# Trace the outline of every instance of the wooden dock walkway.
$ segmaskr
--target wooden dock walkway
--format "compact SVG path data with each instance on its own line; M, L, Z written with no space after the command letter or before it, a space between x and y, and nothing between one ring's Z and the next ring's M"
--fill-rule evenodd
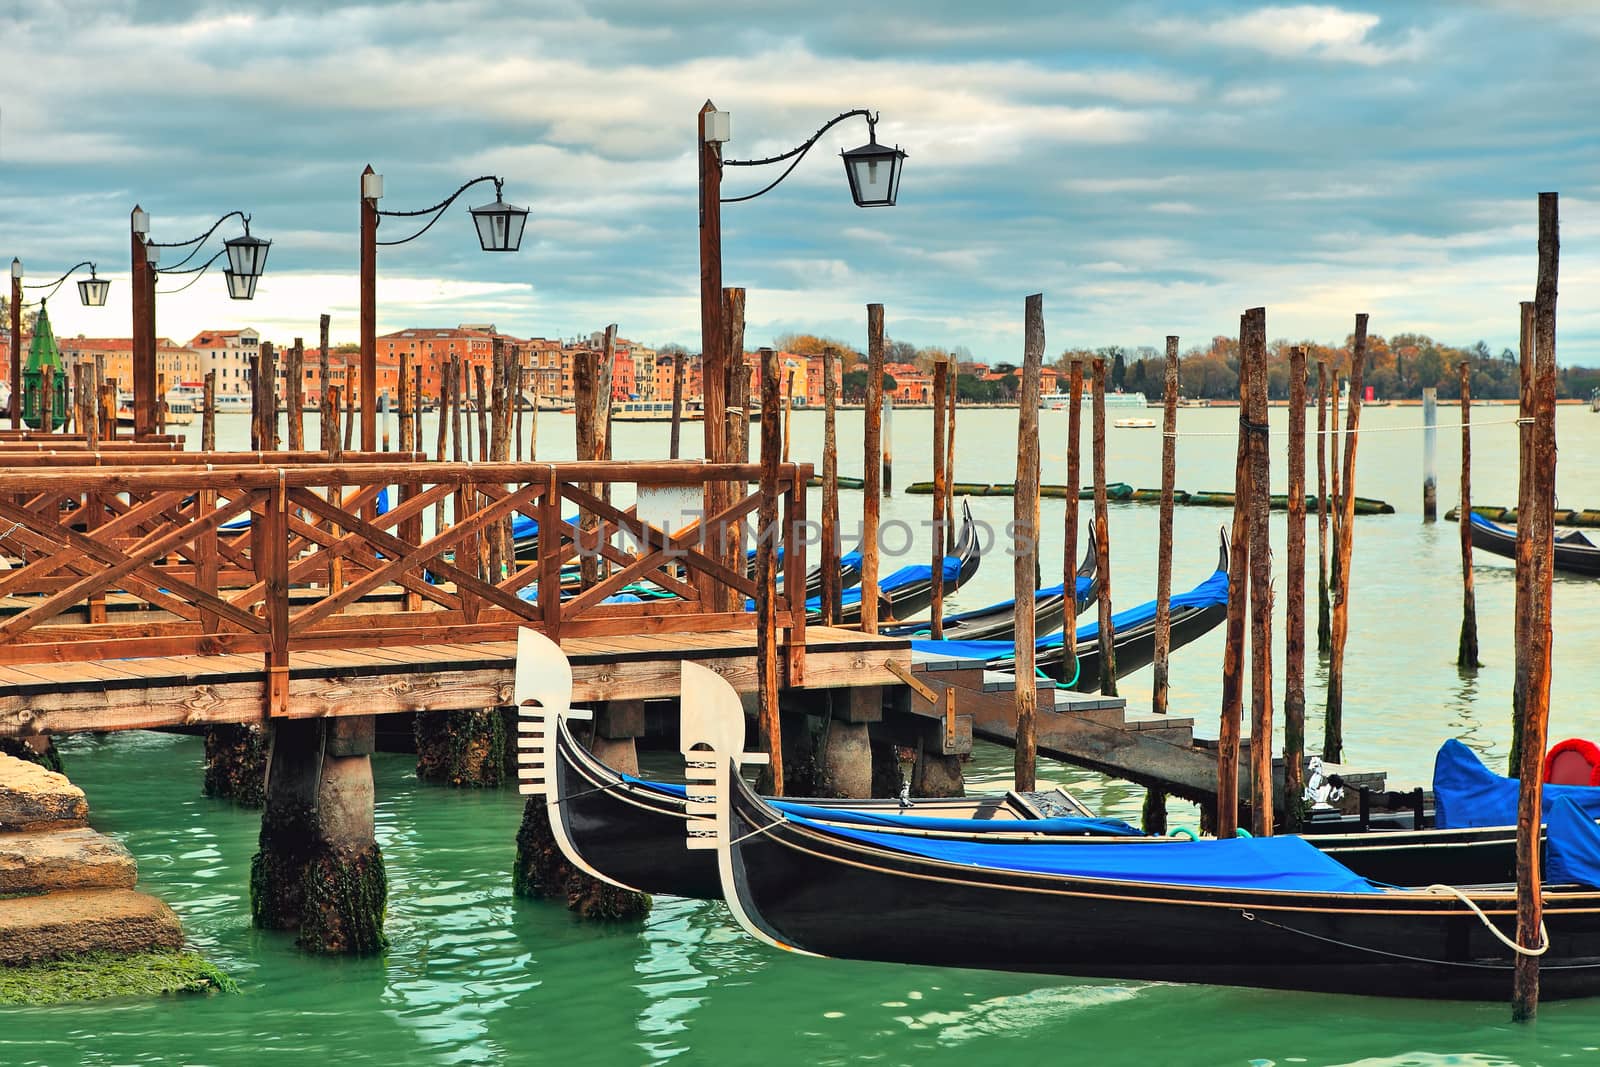
M262 722L267 678L260 656L246 654L194 655L0 665L0 736ZM510 705L516 646L515 640L296 651L290 654L288 719L474 709ZM691 661L715 670L742 692L757 689L755 630L565 638L560 642L573 667L576 702L666 699L678 697L680 662ZM832 628L812 627L807 630L806 689L898 685L888 664L911 665L909 641Z

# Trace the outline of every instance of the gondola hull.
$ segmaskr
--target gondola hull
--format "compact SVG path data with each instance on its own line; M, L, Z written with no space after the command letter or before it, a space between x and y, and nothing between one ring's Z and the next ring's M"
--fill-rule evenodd
M772 816L772 810L735 784L719 850L724 890L742 925L778 947L842 958L1098 978L1187 982L1403 997L1504 1000L1512 984L1509 953L1459 900L1446 894L1297 892L1207 888L1152 882L1127 882L952 864L875 847ZM1541 996L1550 999L1600 994L1600 892L1558 890L1547 895L1546 918L1553 944L1541 976ZM1478 895L1481 906L1504 927L1515 915L1514 894Z
M1079 643L1077 647L1077 666L1075 671L1060 645L1037 655L1037 666L1058 682L1075 691L1084 692L1098 691L1100 684L1100 650L1097 642ZM1112 631L1116 677L1120 679L1153 663L1155 639L1154 622L1121 631ZM1174 652L1214 629L1226 620L1227 610L1225 605L1181 610L1172 612L1170 630L1170 650Z
M1587 577L1600 577L1600 548L1591 544L1580 534L1568 533L1554 543L1554 566L1556 570ZM1516 556L1516 531L1491 523L1473 512L1469 526L1471 543L1476 548L1514 560Z

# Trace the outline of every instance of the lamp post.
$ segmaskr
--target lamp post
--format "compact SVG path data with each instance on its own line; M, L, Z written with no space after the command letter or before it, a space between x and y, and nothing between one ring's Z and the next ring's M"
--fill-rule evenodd
M204 233L188 241L166 243L150 240L150 215L137 204L130 215L132 307L132 360L135 438L148 436L156 432L157 374L155 323L156 278L160 275L195 275L191 280L168 293L179 292L193 284L219 259L226 255L229 263L224 272L227 291L232 299L252 300L272 242L250 235L250 216L234 210L218 218ZM224 247L199 266L187 267L221 225L236 216L242 221L244 235L224 240ZM182 249L194 246L180 261L166 268L159 266L160 248Z
M10 378L11 399L10 414L13 429L20 429L22 416L22 361L20 349L20 325L24 289L47 289L38 302L41 306L75 273L84 267L90 268L90 277L77 282L81 302L84 306L102 307L106 302L110 281L98 278L95 263L83 261L70 268L52 282L28 286L23 286L24 268L19 259L13 258L11 265L12 292L10 322L11 359Z
M722 268L721 259L721 204L749 201L766 194L787 178L824 133L839 123L856 116L867 120L869 143L841 153L852 198L857 207L895 206L905 151L879 144L876 139L877 113L857 108L834 117L803 143L779 155L753 160L722 159L722 145L731 139L731 116L707 100L699 114L700 267L703 381L706 459L713 462L726 458L725 407L730 383L726 381L728 354L722 351L725 342L721 311ZM723 167L758 167L777 163L792 160L775 180L754 193L725 198L720 195Z
M518 251L529 210L503 202L503 178L484 175L466 182L446 199L428 208L414 211L382 211L376 204L383 195L383 176L368 165L362 173L360 183L360 372L361 446L364 451L377 450L377 388L375 284L377 247L405 244L425 234L463 192L482 182L494 183L496 201L470 210L483 252L513 252ZM428 221L418 231L398 240L377 241L377 231L381 217L416 218L429 215Z

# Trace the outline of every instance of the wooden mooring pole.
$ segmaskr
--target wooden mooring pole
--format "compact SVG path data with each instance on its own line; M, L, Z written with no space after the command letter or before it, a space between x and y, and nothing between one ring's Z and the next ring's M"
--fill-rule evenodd
M330 375L329 348L330 314L320 314L319 327L319 381L321 393L318 399L319 449L325 453L331 451L333 444L330 434L330 425L337 426L338 414L335 401L330 401L332 383Z
M1094 537L1099 587L1098 616L1098 638L1100 665L1099 691L1105 695L1117 696L1112 604L1108 522L1108 501L1105 466L1105 399L1106 367L1104 359L1096 358L1092 363L1093 389L1093 449Z
M1284 830L1295 833L1301 828L1304 790L1306 558L1306 482L1305 472L1307 383L1306 348L1296 345L1289 350L1289 406L1287 542L1286 608L1284 727Z
M771 754L770 762L761 773L761 785L775 796L784 795L784 774L779 706L777 627L776 553L772 533L777 527L779 490L778 477L781 451L779 411L781 388L777 355L773 349L764 347L760 349L762 409L761 451L761 498L758 513L757 574L757 648L759 688L758 709L758 750ZM792 595L803 595L802 589Z
M1076 617L1077 607L1075 596L1078 543L1079 503L1079 489L1081 477L1081 407L1083 388L1083 366L1080 358L1069 361L1069 398L1065 500L1063 580L1065 589L1071 590L1067 620L1064 625L1064 657L1072 659L1074 675L1077 671Z
M945 555L954 555L957 536L954 506L956 412L960 370L959 362L952 356L949 362L949 379L947 389L947 415L945 449L945 514L947 518L945 542Z
M1265 308L1254 308L1248 312L1251 322L1251 346L1248 353L1249 385L1247 396L1250 423L1249 444L1251 466L1249 516L1251 675L1250 802L1253 832L1257 837L1271 836L1274 822L1272 751L1273 734L1272 645L1273 598L1270 537L1270 481Z
M204 378L202 401L202 423L201 446L203 451L215 451L216 411L215 407L216 389L216 369L207 372Z
M1328 476L1328 364L1326 358L1318 358L1317 422L1316 427L1318 546L1319 573L1318 580L1318 653L1323 656L1328 652L1331 642L1331 621L1329 591L1329 556L1330 502Z
M890 496L893 492L893 418L895 406L894 396L890 394L884 396L883 407L883 430L882 437L883 495Z
M1437 521L1437 490L1436 467L1437 435L1437 387L1429 386L1422 390L1424 431L1423 440L1423 522L1430 523Z
M684 364L688 358L687 352L677 352L673 354L672 393L672 408L669 445L669 458L680 459L682 408L683 410Z
M1152 713L1165 715L1168 711L1170 636L1170 604L1172 557L1172 534L1175 481L1175 454L1179 379L1178 352L1178 337L1168 335L1166 345L1162 456L1162 483L1158 530L1157 590L1153 660Z
M1234 505L1229 546L1229 577L1218 744L1217 799L1214 828L1217 838L1236 837L1239 807L1239 764L1242 715L1242 681L1246 631L1246 602L1249 563L1248 506L1250 491L1248 384L1247 359L1251 326L1247 313L1240 319L1239 420L1235 470Z
M288 437L290 451L299 451L304 449L304 345L302 337L296 337L287 357L286 368L287 388L286 393Z
M1471 362L1464 360L1459 363L1461 422L1461 450L1459 532L1463 580L1463 614L1458 651L1457 667L1476 670L1481 665L1479 657L1471 535Z
M1013 580L1015 603L1015 693L1017 717L1014 762L1015 789L1026 792L1036 789L1037 687L1035 680L1035 608L1036 568L1039 534L1039 461L1038 416L1041 369L1045 341L1042 294L1033 294L1025 299L1025 341L1021 382L1018 394L1018 456L1014 488L1014 569Z
M1340 516L1336 531L1335 582L1332 604L1332 627L1323 759L1332 764L1342 760L1343 666L1349 623L1350 572L1355 508L1355 467L1366 355L1368 315L1357 314L1351 357L1350 383L1344 439L1343 471L1339 499Z
M1539 194L1539 248L1530 397L1530 451L1522 470L1531 477L1526 510L1519 509L1517 525L1517 614L1527 619L1528 669L1524 694L1517 841L1517 943L1525 948L1516 955L1513 991L1513 1021L1531 1021L1536 1015L1539 992L1539 957L1527 952L1546 944L1542 921L1541 827L1542 823L1542 767L1546 747L1552 667L1553 521L1557 453L1555 436L1556 350L1556 311L1559 246L1557 193Z
M884 313L882 304L868 304L867 308L868 358L863 440L864 444L862 543L862 570L860 606L860 629L867 633L878 633L879 568L878 551L880 500L882 492L882 464L881 441L883 403L884 331Z
M948 358L936 358L933 368L933 448L932 545L931 572L933 576L931 609L932 639L941 640L944 635L943 618L945 540L947 475L945 463L945 436L947 431L945 391L948 387L949 371Z
M822 543L820 547L822 622L823 626L833 626L838 619L842 580L840 574L838 467L836 426L838 386L837 352L831 344L823 349L824 422L821 531Z
M1525 301L1520 304L1519 370L1520 377L1519 404L1519 457L1518 526L1520 531L1522 517L1528 514L1534 477L1529 467L1535 453L1532 427L1535 353L1535 302ZM1508 775L1517 776L1522 761L1525 702L1530 665L1529 617L1523 600L1519 597L1514 615L1514 631L1513 712Z

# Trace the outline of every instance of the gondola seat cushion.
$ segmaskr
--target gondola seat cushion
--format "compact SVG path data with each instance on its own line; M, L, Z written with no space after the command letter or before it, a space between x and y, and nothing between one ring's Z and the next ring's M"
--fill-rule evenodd
M1569 738L1555 744L1546 755L1543 770L1543 781L1549 784L1579 786L1600 786L1600 746L1589 740L1578 738Z

